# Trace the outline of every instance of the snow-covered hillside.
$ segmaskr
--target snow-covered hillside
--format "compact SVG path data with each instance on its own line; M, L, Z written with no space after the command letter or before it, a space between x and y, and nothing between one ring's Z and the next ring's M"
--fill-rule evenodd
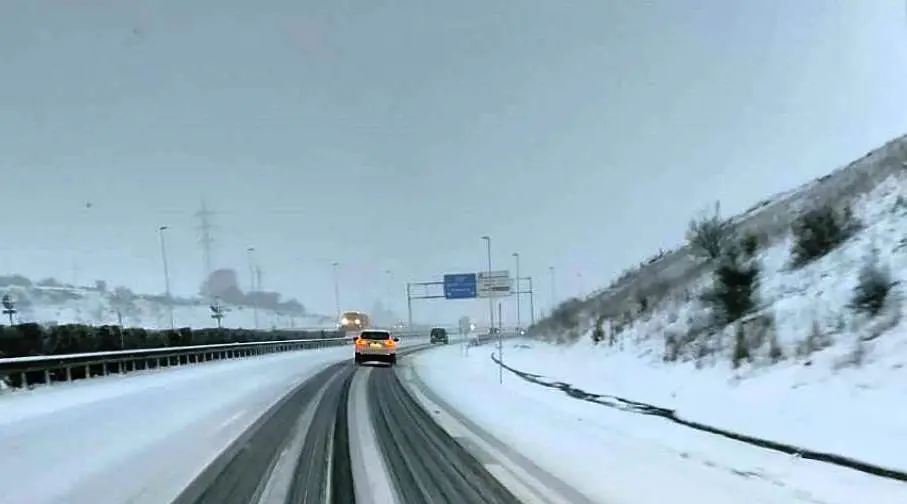
M907 304L907 168L895 171L853 201L851 207L862 228L836 249L801 267L791 266L794 237L790 232L777 235L751 259L759 268L756 312L727 327L709 327L709 309L701 295L713 285L712 267L683 282L665 284L666 295L651 306L633 313L629 320L603 325L603 342L593 342L596 304L580 306L577 328L580 339L569 345L537 342L510 350L504 355L509 366L567 383L591 393L612 394L677 410L682 417L749 434L815 450L831 452L907 471L907 432L902 405L907 394L907 323L902 316ZM853 306L862 270L874 262L876 271L889 272L892 286L879 313L871 316ZM563 332L552 329L542 335L553 341L564 341ZM741 340L750 354L733 364Z
M903 300L896 288L887 309L870 321L850 307L860 270L875 254L882 268L891 271L895 282L907 284L907 178L892 176L874 190L860 198L854 206L855 214L865 227L840 247L802 268L791 268L792 236L787 235L756 254L755 261L761 268L758 284L758 299L762 308L743 323L767 323L779 342L784 357L810 357L808 350L821 350L809 346L830 347L822 356L838 367L848 366L858 349L867 359L872 359L871 345L895 345L882 353L887 353L895 348L907 350L907 342L899 332ZM620 339L640 348L657 360L663 359L666 339L672 337L680 340L705 323L706 308L699 295L712 283L711 275L707 272L693 283L676 290L652 311L635 319L623 329ZM679 359L694 359L701 353L692 345L680 349ZM769 364L770 355L755 353L754 360ZM720 360L722 355L708 351L708 361ZM730 326L722 335L729 340L733 335ZM884 331L892 331L892 338L881 337ZM769 347L767 338L764 351Z
M868 192L891 175L903 172L907 163L907 134L891 141L843 167L793 190L783 192L758 202L745 212L730 219L743 231L757 231L774 239L788 232L790 224L801 210L821 202L835 202ZM663 289L665 284L675 285L694 282L704 274L702 264L694 259L687 246L681 246L673 250L660 252L643 261L637 266L625 271L607 287L596 292L583 301L584 308L598 311L603 308L615 312L625 309L627 304L633 304L639 296Z
M52 286L4 286L1 293L9 294L16 303L15 322L37 322L43 324L83 323L95 325L119 323L121 317L123 325L156 329L170 328L169 307L160 297L135 295L119 301L114 294L103 290L84 287ZM334 318L314 314L300 315L291 315L260 308L257 312L258 327L262 329L311 328L334 328ZM175 326L197 328L216 327L208 301L201 299L189 300L175 300L173 308ZM256 311L249 307L239 306L225 306L224 327L237 328L255 328Z

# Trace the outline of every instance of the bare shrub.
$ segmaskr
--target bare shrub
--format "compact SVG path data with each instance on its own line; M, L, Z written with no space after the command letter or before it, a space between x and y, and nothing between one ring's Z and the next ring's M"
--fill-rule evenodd
M600 315L597 319L594 328L592 332L592 337L593 343L597 345L605 339L604 322L606 321L606 317L604 315Z
M817 320L813 320L808 335L796 345L796 356L799 358L806 358L816 352L826 349L834 343L830 335L822 331Z
M732 355L732 365L736 370L745 361L752 361L752 355L745 334L743 324L738 322L735 327L734 342L734 347Z
M764 346L774 334L774 320L770 315L763 313L755 316L747 317L739 322L743 327L748 347L751 351L756 351Z
M729 220L721 217L720 212L720 203L716 203L714 211L711 215L705 214L691 221L686 234L686 239L689 246L694 255L712 260L720 258L733 235L733 228Z
M737 251L733 249L727 249L723 255L713 274L713 285L702 293L701 299L706 306L711 309L716 326L723 327L739 319L754 309L757 304L756 294L759 271L758 265L754 262L741 260Z
M830 205L823 205L807 211L795 219L791 226L794 239L794 243L791 253L791 265L795 268L801 267L824 256L838 247L857 232L862 225L854 216L849 205L839 211Z
M859 313L874 319L884 308L890 292L895 284L892 280L892 276L890 270L880 264L877 250L873 250L861 268L858 278L858 282L854 289L850 307Z
M674 334L667 334L665 337L665 348L664 352L663 361L668 362L676 362L678 358L680 349L677 336Z
M773 331L770 336L769 341L769 347L768 356L772 364L774 364L779 362L785 358L784 352L778 340L777 335Z
M754 257L758 252L767 242L767 237L762 233L755 232L751 231L744 234L740 241L739 246L741 251L745 257L750 258Z

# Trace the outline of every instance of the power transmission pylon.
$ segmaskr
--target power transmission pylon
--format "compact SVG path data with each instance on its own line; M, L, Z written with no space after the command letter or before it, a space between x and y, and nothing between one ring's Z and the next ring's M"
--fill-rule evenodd
M211 219L213 212L209 211L204 200L202 200L200 210L195 214L200 222L198 227L199 233L199 243L202 247L204 266L204 277L203 281L206 280L212 271L212 247L215 241L212 235L212 231L217 227L212 224Z

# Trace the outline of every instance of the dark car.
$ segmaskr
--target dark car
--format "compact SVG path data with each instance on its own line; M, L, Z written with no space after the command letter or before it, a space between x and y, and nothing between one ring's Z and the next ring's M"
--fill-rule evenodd
M449 344L449 338L446 329L442 328L432 328L430 334L430 343L440 343Z

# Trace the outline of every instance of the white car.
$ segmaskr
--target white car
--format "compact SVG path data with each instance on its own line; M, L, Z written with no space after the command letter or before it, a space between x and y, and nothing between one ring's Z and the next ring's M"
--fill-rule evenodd
M389 331L383 330L365 330L360 332L354 342L355 354L354 360L358 366L365 362L385 362L393 366L396 364L396 357L399 338L393 337Z

